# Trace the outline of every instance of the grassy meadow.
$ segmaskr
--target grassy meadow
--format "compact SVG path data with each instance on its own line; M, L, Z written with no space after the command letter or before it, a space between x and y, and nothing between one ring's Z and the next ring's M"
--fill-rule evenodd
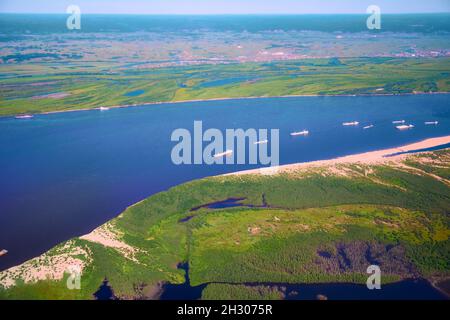
M258 63L237 63L210 65L198 65L154 68L129 66L113 62L70 62L66 63L50 62L10 64L0 64L0 71L3 75L0 79L0 116L28 113L37 113L98 108L102 106L111 106L204 99L296 95L389 94L398 94L418 92L450 92L450 58L350 58L312 59Z

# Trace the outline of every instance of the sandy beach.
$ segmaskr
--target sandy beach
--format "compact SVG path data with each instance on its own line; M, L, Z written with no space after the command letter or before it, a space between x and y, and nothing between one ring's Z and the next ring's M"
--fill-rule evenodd
M388 156L393 154L428 148L450 143L450 135L441 137L427 139L422 141L398 147L351 155L327 160L322 160L309 162L290 164L272 168L271 167L260 169L248 170L231 173L226 175L257 174L263 174L268 173L271 171L278 173L290 171L302 168L312 167L331 166L338 164L350 163L373 164L380 164L390 162L401 161L410 154L403 154Z

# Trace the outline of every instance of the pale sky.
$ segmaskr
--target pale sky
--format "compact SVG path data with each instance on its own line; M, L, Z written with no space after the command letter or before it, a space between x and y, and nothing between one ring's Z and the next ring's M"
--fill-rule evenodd
M0 12L47 13L66 13L66 8L71 4L79 6L82 13L141 14L291 14L314 13L356 13L365 14L368 5L378 5L383 13L411 13L450 12L450 0L0 0Z

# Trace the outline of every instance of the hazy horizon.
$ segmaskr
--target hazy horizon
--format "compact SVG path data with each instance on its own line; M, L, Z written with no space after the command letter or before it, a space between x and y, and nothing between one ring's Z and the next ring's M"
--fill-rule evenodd
M341 15L366 16L369 14L363 13L91 13L83 13L81 14L88 15L118 15L131 16L135 15L146 16L308 16L333 15ZM0 11L0 14L4 14L19 15L23 14L28 15L63 15L67 16L67 13L49 12L4 12ZM450 12L405 12L403 13L385 13L385 15L423 15L446 14L450 15Z
M128 1L90 0L62 0L57 2L50 0L29 1L25 0L3 0L0 4L0 13L19 13L66 14L66 8L70 5L76 5L80 7L82 13L89 14L128 14L151 15L291 15L314 14L366 14L367 6L376 5L380 7L382 13L389 14L446 13L450 13L450 1L444 0L431 0L427 1L415 0L410 1L404 0L393 1L387 0L349 0L345 1L325 0L281 0L275 1L253 0L173 0L169 1L163 0L132 0Z

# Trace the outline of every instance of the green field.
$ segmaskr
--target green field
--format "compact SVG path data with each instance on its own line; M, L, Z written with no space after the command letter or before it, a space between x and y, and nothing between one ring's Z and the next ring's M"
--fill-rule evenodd
M303 95L378 94L397 94L419 92L450 92L450 58L420 58L415 59L401 58L334 58L330 59L313 59L260 63L240 63L152 68L136 68L113 62L50 62L7 64L0 64L0 73L4 75L0 79L0 116L17 114L97 108L101 106L110 106L207 99L266 96Z
M202 295L204 299L238 298L282 298L282 294L274 288L261 286L249 288L241 284L250 282L303 283L350 282L364 284L367 278L366 269L374 259L383 271L383 283L414 277L424 277L435 283L448 279L450 275L450 220L448 214L450 206L450 150L444 150L410 157L404 162L373 166L351 164L305 169L273 175L254 175L214 177L193 181L154 195L128 209L119 216L95 231L111 240L107 243L84 238L75 238L54 248L42 256L0 274L0 298L41 299L90 299L105 277L109 280L116 296L124 299L157 297L161 286L164 282L179 283L184 282L184 271L176 268L180 262L189 262L191 285L209 283ZM47 279L35 275L38 270L57 273L68 260L83 265L80 290L67 290L66 275ZM201 208L195 211L191 209L211 202L244 197L243 203L261 206L264 198L269 207L239 207L220 209ZM179 221L189 216L189 221Z

